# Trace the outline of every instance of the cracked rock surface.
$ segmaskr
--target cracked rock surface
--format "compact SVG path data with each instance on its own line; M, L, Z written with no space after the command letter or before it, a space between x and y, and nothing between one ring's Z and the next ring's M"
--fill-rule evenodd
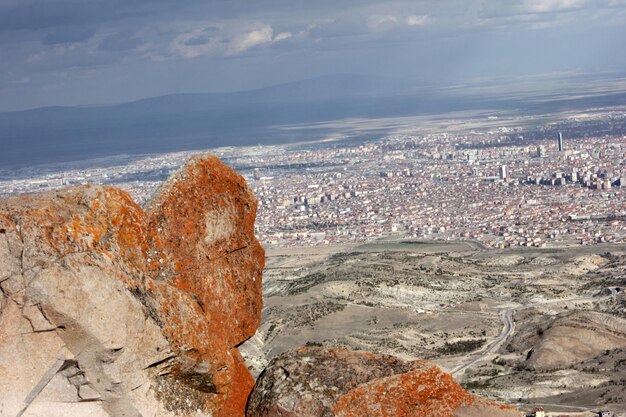
M257 203L244 179L214 157L205 155L192 159L162 187L144 211L126 193L112 187L84 186L0 201L0 394L0 416L241 416L254 381L243 363L236 346L254 334L259 323L262 306L261 285L264 255L253 231Z
M466 391L447 374L428 361L406 361L390 356L339 349L329 349L306 347L284 353L271 361L268 366L259 377L249 401L246 416L251 417L473 417L485 416L504 417L518 417L522 414L511 408L478 398Z

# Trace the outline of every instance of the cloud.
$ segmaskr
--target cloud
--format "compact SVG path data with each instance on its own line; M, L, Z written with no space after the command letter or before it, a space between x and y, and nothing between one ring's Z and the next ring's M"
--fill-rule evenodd
M134 37L130 34L126 32L120 32L104 37L101 41L98 46L98 50L103 51L118 52L129 51L134 49L138 47L142 43L140 39Z
M346 15L342 15L330 18L325 18L315 22L307 28L307 32L312 38L317 40L337 38L352 37L367 34L378 25L383 24L382 19L378 16L373 16L366 20L362 15L351 14Z
M429 15L410 15L406 17L405 21L408 26L423 26L428 23L429 19Z
M21 77L23 78L16 79L11 81L12 84L27 84L31 82L30 78L26 77Z
M293 37L292 32L281 32L274 36L274 29L269 24L253 24L244 29L238 25L209 26L194 29L175 37L171 44L171 49L178 55L188 58L195 58L206 55L227 56L233 56L241 54L253 48L280 42Z
M84 47L79 47L75 45L56 45L56 46L45 49L31 55L25 60L28 70L34 72L59 72L64 73L78 69L86 70L110 64L118 60L119 56L115 56L105 53L92 53L94 46Z
M368 27L373 30L385 30L400 29L404 27L417 27L426 25L430 20L428 15L422 15L412 14L404 16L400 15L375 15L368 17Z
M195 58L214 53L218 50L221 42L219 38L207 36L206 28L202 28L198 29L195 29L190 32L184 33L176 37L172 42L171 49L177 54L185 58Z
M68 44L75 43L84 42L90 39L95 33L95 29L79 26L70 26L57 29L47 35L44 39L43 43L46 45Z
M0 0L0 31L15 30L34 30L54 28L75 25L89 26L128 19L147 18L162 15L166 16L172 12L200 4L202 0L189 0L175 4L169 0L103 0Z
M185 45L192 46L197 46L206 44L210 42L212 38L219 32L219 27L214 26L210 26L203 29L199 32L194 32L193 36L185 40Z
M502 17L512 17L526 14L535 15L553 15L579 13L579 19L594 20L593 12L601 10L608 10L626 7L626 0L503 0L498 2L490 2L481 4L482 16L487 18Z
M526 12L535 13L549 13L559 11L578 9L583 7L590 3L588 0L525 0L522 5L522 7Z
M265 25L258 29L251 30L236 36L229 44L227 51L228 54L235 55L243 52L253 47L264 44L271 43L273 40L273 31L272 27L268 25Z
M288 32L281 32L274 37L274 42L279 42L290 38L294 35L292 33Z
M383 26L388 25L392 26L398 23L398 19L392 15L374 15L369 18L368 26L373 29Z

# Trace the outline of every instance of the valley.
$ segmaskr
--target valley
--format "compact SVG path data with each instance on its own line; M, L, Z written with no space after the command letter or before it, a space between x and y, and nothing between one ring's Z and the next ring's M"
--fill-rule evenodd
M268 250L264 282L265 301L262 324L254 337L241 346L241 350L253 372L258 374L274 356L301 345L347 348L394 355L406 359L427 359L435 362L461 382L469 391L528 411L540 405L556 412L605 409L622 410L626 405L626 298L622 289L626 286L626 245L600 245L591 247L529 248L502 250L487 249L473 242L437 241L381 240L362 245Z

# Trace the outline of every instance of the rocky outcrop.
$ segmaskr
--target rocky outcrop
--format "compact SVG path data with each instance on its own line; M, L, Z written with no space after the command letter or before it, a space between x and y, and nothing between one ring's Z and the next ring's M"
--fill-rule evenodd
M243 415L247 398L254 382L235 347L254 334L261 318L261 277L264 261L263 250L255 238L253 229L257 203L242 177L212 156L195 157L163 186L144 211L126 193L111 187L86 186L0 201L0 394L0 416L214 416L227 417Z
M425 361L404 361L390 356L336 349L302 348L284 354L272 360L258 380L248 403L246 417L400 417L470 417L474 416L517 417L521 415L516 410L475 397L464 390L447 374L443 372L435 365Z

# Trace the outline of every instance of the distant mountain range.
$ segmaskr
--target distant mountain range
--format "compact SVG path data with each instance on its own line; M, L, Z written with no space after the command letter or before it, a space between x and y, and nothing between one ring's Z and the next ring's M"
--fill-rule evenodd
M510 110L526 106L529 110L527 97L522 100L496 96L491 92L484 94L474 89L463 95L463 89L432 88L426 89L407 88L383 78L349 74L342 74L316 78L242 92L197 94L174 94L120 104L71 107L47 107L24 111L0 113L0 169L10 169L41 164L80 160L119 154L142 154L217 147L296 142L321 138L327 131L306 129L279 129L278 126L307 124L355 117L378 118L394 116L441 113L450 111L488 108ZM616 98L600 94L602 102L626 102L623 94ZM563 103L563 97L549 101Z

